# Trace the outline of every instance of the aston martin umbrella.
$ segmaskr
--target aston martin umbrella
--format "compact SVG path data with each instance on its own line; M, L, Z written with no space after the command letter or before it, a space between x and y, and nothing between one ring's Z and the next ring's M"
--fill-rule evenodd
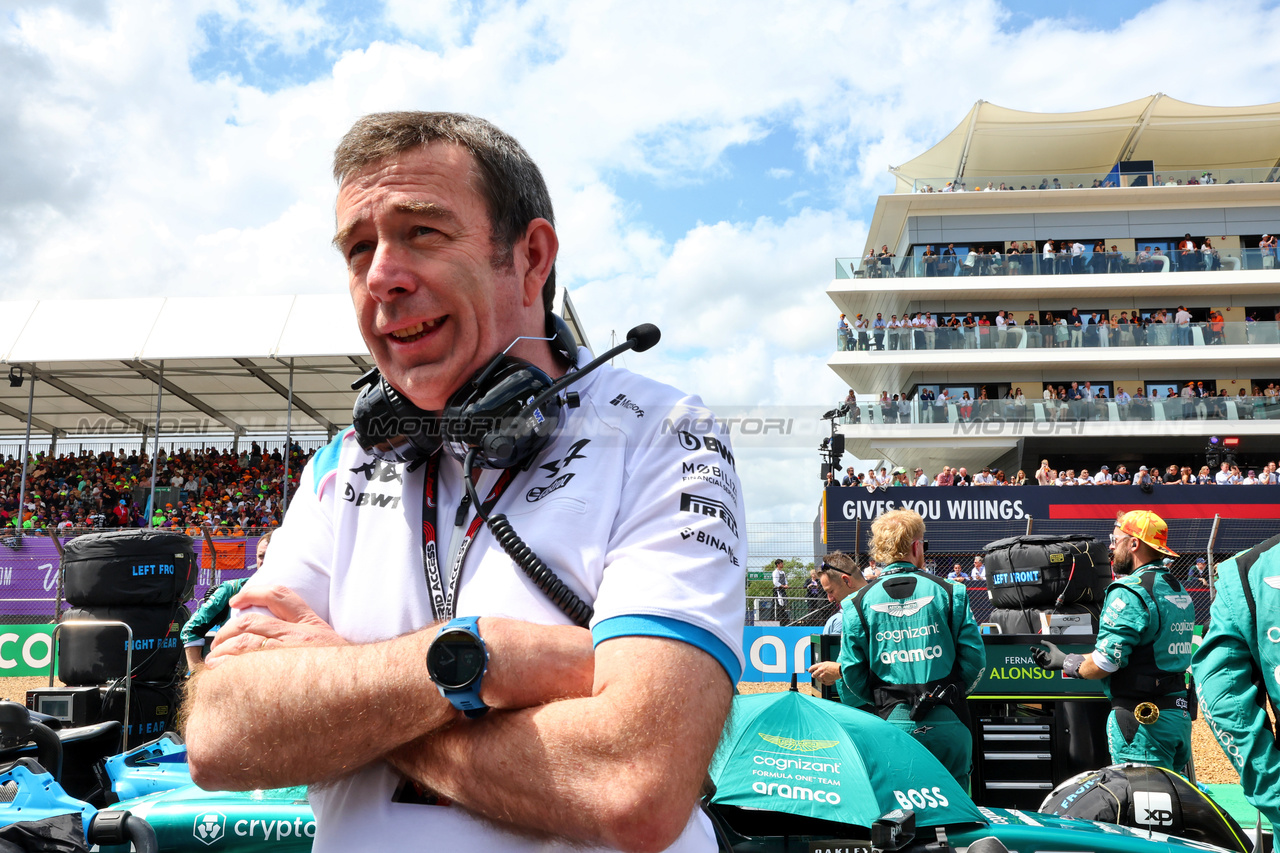
M717 788L712 804L784 813L865 827L894 809L913 809L919 826L986 822L976 806L940 762L911 736L874 715L794 691L736 696L720 749L712 763L711 776Z

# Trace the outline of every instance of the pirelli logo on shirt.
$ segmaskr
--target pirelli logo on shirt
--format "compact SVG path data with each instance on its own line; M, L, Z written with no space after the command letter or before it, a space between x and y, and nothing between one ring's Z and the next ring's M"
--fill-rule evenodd
M682 493L680 511L720 518L735 537L739 536L737 521L728 506L723 502L703 496L686 493Z

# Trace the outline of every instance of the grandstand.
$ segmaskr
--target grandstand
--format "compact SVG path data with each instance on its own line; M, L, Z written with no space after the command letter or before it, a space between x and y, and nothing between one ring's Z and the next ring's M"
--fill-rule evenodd
M836 349L827 363L862 402L889 395L914 402L927 390L934 405L866 406L860 422L839 425L847 450L862 459L886 458L892 466L938 471L942 465L1032 471L1043 457L1055 468L1188 464L1220 433L1237 437L1241 465L1269 461L1280 455L1280 439L1261 390L1274 382L1280 339L1276 333L1280 281L1270 237L1280 231L1275 185L1280 104L1208 108L1159 95L1124 104L1071 113L1029 113L980 102L956 128L928 150L892 170L898 191L879 197L865 245L837 261L827 295L858 331L854 348ZM1086 417L1067 410L1045 392L1070 389L1074 381L1099 393ZM1163 402L1188 387L1205 389L1203 416ZM877 317L923 319L944 331L932 336L920 326L876 331ZM926 192L968 182L971 189L1004 183L1016 192ZM1159 400L1140 409L1120 405L1125 395L1153 397ZM1021 394L1026 402L1009 411L1002 401ZM1051 318L1063 336L1047 337ZM1162 263L1140 257L1158 249ZM958 314L959 328L946 326Z
M345 294L259 297L255 299L195 297L0 302L0 359L9 381L0 385L0 512L32 534L53 526L112 525L107 515L122 499L129 518L116 521L136 526L203 524L245 531L278 523L307 457L349 424L355 395L350 384L373 367ZM555 306L584 346L588 342L573 304L561 288Z

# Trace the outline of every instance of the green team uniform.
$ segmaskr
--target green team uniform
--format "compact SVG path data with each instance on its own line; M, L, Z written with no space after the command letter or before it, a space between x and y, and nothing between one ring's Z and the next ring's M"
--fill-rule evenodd
M205 636L209 629L225 623L231 614L230 601L243 587L249 578L241 578L224 582L210 592L202 604L186 623L181 632L181 639L184 646L203 645Z
M843 678L838 677L834 684L838 697L842 704L874 714L875 710L872 706L863 703L852 697L848 692ZM844 612L851 602L852 595L848 595L840 603L840 612L834 615L825 625L823 633L831 635L842 635L845 616Z
M919 740L967 790L972 763L972 739L964 697L975 687L986 665L981 635L963 588L920 571L910 563L896 562L886 568L882 577L850 596L844 603L844 624L840 656L843 703L855 706L871 705L878 714ZM918 722L909 718L916 699L932 690L949 686L946 699L927 711Z
M1219 565L1209 629L1194 657L1193 669L1206 722L1239 775L1245 798L1275 826L1280 826L1280 751L1266 713L1268 700L1274 709L1280 697L1280 609L1280 536L1273 537Z
M1191 725L1185 675L1193 652L1194 610L1191 598L1176 579L1158 564L1148 564L1109 585L1102 610L1092 662L1110 674L1102 679L1102 686L1113 707L1107 723L1108 744L1113 763L1134 762L1151 764L1180 771L1191 758ZM1149 725L1138 724L1133 709L1143 702L1152 702L1161 710L1158 719Z

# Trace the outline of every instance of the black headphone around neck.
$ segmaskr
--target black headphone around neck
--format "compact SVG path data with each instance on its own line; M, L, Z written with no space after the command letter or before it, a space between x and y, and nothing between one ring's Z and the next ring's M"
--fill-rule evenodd
M383 460L417 466L442 448L461 462L471 448L477 449L476 464L488 468L508 468L529 463L549 442L558 428L562 401L554 394L520 417L525 407L554 384L550 376L532 363L504 352L495 356L452 394L441 413L420 409L387 382L376 367L352 384L352 389L362 389L353 407L353 425L358 443L368 453ZM553 352L568 369L577 363L577 343L569 326L562 318L548 311L546 329Z
M660 340L660 330L648 323L629 330L625 341L579 367L576 340L564 319L547 312L547 339L571 372L557 380L526 360L500 353L451 395L442 412L429 412L416 407L386 381L375 368L351 386L362 389L352 412L356 438L365 451L385 461L407 463L411 470L442 449L463 463L463 479L467 496L501 548L575 624L587 628L594 611L557 577L518 536L504 514L489 515L480 501L472 474L473 467L500 469L529 466L557 434L563 406L578 407L578 394L563 390L615 356L627 350L646 351Z

